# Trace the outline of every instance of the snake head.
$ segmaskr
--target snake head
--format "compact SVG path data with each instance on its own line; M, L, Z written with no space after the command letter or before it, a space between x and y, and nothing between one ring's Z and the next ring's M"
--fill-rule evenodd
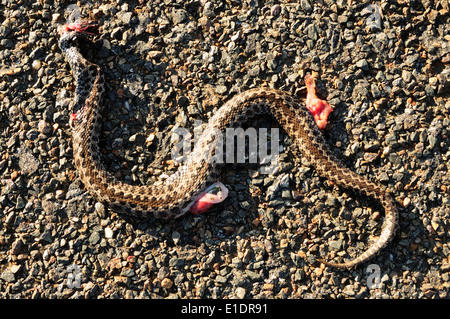
M184 212L189 211L194 215L201 214L207 211L211 207L215 204L219 203L225 200L228 196L229 191L225 185L219 181L217 181L211 185L202 192L195 197L194 198L189 205L184 208Z
M63 35L64 33L73 32L80 35L94 36L99 34L99 26L98 22L94 21L84 21L80 22L68 23L59 27L58 31L60 35Z
M60 37L59 42L60 47L63 51L68 49L76 45L76 40L81 37L89 38L95 36L99 34L99 24L94 21L85 21L81 22L69 23L63 25L58 28L58 33Z

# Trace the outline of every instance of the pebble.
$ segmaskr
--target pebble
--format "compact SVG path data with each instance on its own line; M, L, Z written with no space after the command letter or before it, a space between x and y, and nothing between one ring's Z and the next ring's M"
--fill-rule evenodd
M187 18L188 17L186 11L183 9L174 9L172 15L172 19L174 24L176 25L182 23L183 21L184 23Z
M9 269L5 269L2 273L0 277L0 279L5 280L3 281L8 282L11 283L16 281L15 276L13 272Z
M38 128L39 132L47 135L48 134L52 131L52 127L51 124L44 120L40 120L38 124Z
M106 227L104 231L105 235L105 238L113 238L113 231L110 227Z
M122 22L123 24L128 25L132 22L131 21L133 14L132 12L124 12L120 11L118 15L118 17Z
M19 158L19 159L18 163L20 168L23 173L30 175L36 172L39 166L39 162L33 154L28 148L24 147L23 147L18 150L17 156L18 154Z
M271 14L272 16L276 16L280 13L281 9L281 6L278 4L276 4L272 6L271 9Z
M340 240L333 240L335 241L330 241L329 244L330 249L337 251L340 251L341 250L343 246L343 242Z
M137 7L123 1L95 3L79 11L101 22L102 39L94 44L88 58L98 61L108 81L100 149L105 166L119 179L136 185L154 183L157 175L169 176L176 167L154 157L156 153L170 155L170 146L161 147L174 126L187 128L199 118L205 123L225 101L238 92L263 85L303 94L303 74L314 71L319 77L320 92L335 108L324 135L332 151L353 171L388 188L398 203L401 227L396 237L376 258L357 268L338 272L312 263L318 258L341 260L360 255L368 241L377 236L384 212L367 199L321 179L314 168L295 152L291 140L283 138L278 171L263 176L254 165L223 167L231 190L228 199L200 217L187 214L172 222L150 218L135 220L113 211L87 194L75 171L68 118L74 80L57 45L56 25L66 19L66 7L59 3L28 1L18 6L10 1L3 1L0 54L4 67L0 71L0 212L0 254L7 259L0 271L0 298L12 298L244 298L449 298L450 249L446 240L449 223L449 118L448 25L439 22L450 10L445 2L411 2L408 9L394 1L379 3L383 24L369 23L366 4L341 0L337 2L301 0L297 3L244 1L242 6L218 1L181 2L156 0ZM69 289L60 276L72 264L83 274L81 288ZM365 286L369 264L380 265L381 288L371 289ZM250 127L265 121L258 118L249 122ZM416 30L433 30L418 35Z
M42 64L40 60L33 60L32 64L32 68L37 71L41 69Z
M22 249L23 243L21 239L16 239L18 240L14 241L11 247L11 254L16 255L20 253Z
M161 282L161 287L166 289L170 289L173 285L173 283L171 279L169 278L164 278Z
M179 243L181 236L179 232L175 231L172 234L172 239L175 245L177 245Z
M89 239L89 243L92 245L96 245L99 242L101 237L100 238L100 233L96 231L95 231L90 235Z
M244 299L246 295L247 292L245 288L241 287L237 287L235 291L236 297L239 299Z
M367 71L368 69L369 71L369 65L366 59L362 59L358 61L357 60L356 65L357 67Z

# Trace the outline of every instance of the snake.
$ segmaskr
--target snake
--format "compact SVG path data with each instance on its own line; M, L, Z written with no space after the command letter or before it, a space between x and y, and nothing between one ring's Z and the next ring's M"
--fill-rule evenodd
M177 218L187 204L216 178L219 166L211 160L215 153L216 133L223 131L226 127L239 125L251 118L264 115L271 115L290 137L302 155L315 169L320 176L343 188L354 190L379 202L384 210L384 219L379 236L369 244L366 250L351 260L340 262L333 262L322 259L315 259L326 266L341 268L351 268L363 263L372 258L385 248L395 235L398 222L398 214L394 199L384 187L363 177L344 166L331 150L302 99L291 93L268 87L252 88L236 94L221 106L208 121L200 137L188 157L168 179L159 178L155 183L147 185L132 185L120 180L105 169L99 147L99 138L101 133L103 108L102 97L105 90L105 80L100 66L87 60L81 52L80 39L93 37L99 34L99 23L92 21L83 21L76 23L68 23L59 27L59 46L68 63L76 82L74 97L70 104L71 110L69 122L72 133L73 157L77 173L86 190L97 200L106 204L113 210L124 211L132 215L147 218L151 216L159 218Z

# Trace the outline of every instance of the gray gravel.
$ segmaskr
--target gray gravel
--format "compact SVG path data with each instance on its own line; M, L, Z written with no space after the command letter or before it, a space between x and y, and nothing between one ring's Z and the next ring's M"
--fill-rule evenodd
M44 1L0 1L0 298L449 298L450 279L450 178L449 174L450 74L450 26L448 1L353 1L351 7L347 1L211 1L122 1L83 4L81 17L99 20L103 34L91 48L89 57L101 65L107 78L106 113L101 144L105 165L121 179L134 184L151 183L156 177L177 170L170 160L169 134L176 125L192 129L195 119L206 121L218 106L237 92L264 84L302 95L304 73L318 73L322 93L334 108L325 135L329 145L349 168L385 186L395 195L401 215L399 232L394 241L371 262L351 270L322 269L312 262L318 257L345 259L356 257L379 232L384 212L376 203L350 191L339 189L323 179L294 150L285 134L281 134L284 149L276 175L259 175L257 165L233 165L225 167L222 180L230 189L229 199L203 216L187 215L175 221L136 220L114 213L87 194L77 177L72 158L68 105L73 95L73 79L57 45L57 26L66 22L66 5ZM273 120L250 120L250 125L276 126Z

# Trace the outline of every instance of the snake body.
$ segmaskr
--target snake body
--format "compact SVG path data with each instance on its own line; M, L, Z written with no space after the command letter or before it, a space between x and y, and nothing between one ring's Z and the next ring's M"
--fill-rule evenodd
M217 131L222 131L229 126L238 125L249 118L264 114L271 114L288 134L306 159L312 164L320 175L343 187L356 190L379 201L384 208L385 217L380 236L364 253L349 261L342 263L333 263L321 260L326 265L341 268L353 267L371 258L387 245L394 235L397 223L398 215L394 201L389 193L382 187L360 176L342 165L329 149L321 133L315 124L312 116L304 106L303 101L286 92L269 88L251 89L236 95L223 105L208 122L198 142L184 164L169 178L164 181L158 181L151 185L135 186L120 181L107 171L102 163L98 144L102 121L101 116L102 95L105 90L101 68L85 59L78 48L78 38L98 31L95 23L86 22L84 29L79 26L66 27L60 30L60 47L70 65L76 81L76 90L72 108L71 124L73 137L73 152L76 169L87 191L100 201L106 203L113 209L120 209L145 218L149 214L164 218L176 217L183 206L210 183L214 180L217 168L210 159L214 154L214 136Z

